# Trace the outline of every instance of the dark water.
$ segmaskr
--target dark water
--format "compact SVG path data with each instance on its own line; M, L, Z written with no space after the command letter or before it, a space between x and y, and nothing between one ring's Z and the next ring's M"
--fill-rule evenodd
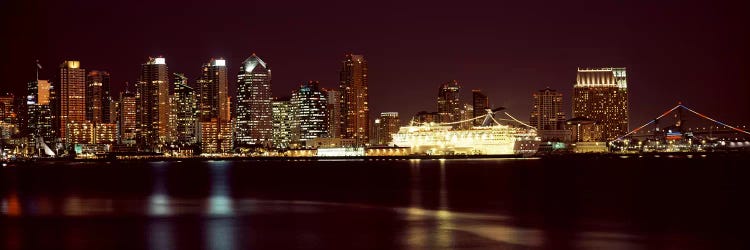
M400 249L748 249L749 227L747 201L750 197L750 157L711 157L683 159L593 159L573 158L541 159L353 161L214 161L40 164L0 169L0 249Z

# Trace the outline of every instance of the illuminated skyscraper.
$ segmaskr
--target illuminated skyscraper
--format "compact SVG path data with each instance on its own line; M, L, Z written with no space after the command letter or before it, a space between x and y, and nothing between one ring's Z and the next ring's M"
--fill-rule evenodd
M54 141L54 132L52 128L52 115L50 107L50 83L46 80L36 80L28 83L27 88L27 96L26 100L27 110L27 128L31 139L31 143L35 143L37 139L41 137L48 144Z
M341 92L337 90L329 89L324 89L325 94L326 93L328 113L328 138L341 138L341 104L340 100L341 96Z
M127 89L120 93L118 116L117 128L118 133L119 143L121 144L134 146L137 142L136 141L138 129L138 125L137 120L138 116L137 111L137 103L136 94L129 91Z
M92 70L88 72L86 80L86 119L96 124L99 123L110 123L110 105L111 101L110 92L110 74L105 71Z
M86 76L85 69L80 68L80 61L64 61L60 66L58 75L55 81L53 81L51 107L53 114L53 126L55 133L59 139L66 140L67 134L67 125L72 122L81 123L86 121L86 103L85 98L86 82L85 78Z
M184 75L175 73L173 101L175 108L173 111L176 121L175 127L177 143L184 145L191 145L196 143L197 135L197 116L198 112L197 107L197 98L194 89L187 84L187 79Z
M573 117L582 117L592 120L603 129L601 137L596 140L612 140L628 132L628 101L626 72L626 68L612 68L584 69L578 68L577 80L574 86L573 101Z
M481 116L486 114L486 109L490 109L488 97L478 89L474 89L472 92L473 117ZM477 119L473 121L473 125L481 125L484 119Z
M160 144L165 142L169 139L170 131L168 127L170 113L171 109L169 103L169 76L165 58L160 57L156 58L150 58L146 63L142 64L140 78L136 88L136 100L137 114L136 118L137 130L137 140L140 147L146 150L156 150Z
M273 144L275 148L281 148L281 149L290 147L292 141L293 123L293 116L292 105L289 99L287 97L286 99L274 100L272 104L273 106Z
M273 129L272 116L271 71L267 64L253 53L250 57L243 62L238 75L238 85L235 138L235 145L238 147L245 147L253 145L258 145L271 146Z
M342 68L340 74L340 82L339 89L341 96L340 100L341 106L341 137L347 139L355 139L357 145L362 145L368 142L369 138L369 115L367 69L367 63L362 55L347 54L342 64Z
M19 131L17 119L17 115L15 111L15 96L11 93L7 93L0 95L0 139L10 139L10 137L18 133Z
M293 92L291 100L294 129L293 130L293 141L298 141L302 144L306 144L309 140L322 137L328 134L328 112L326 95L319 86L319 82L315 81L309 81L301 85L298 89Z
M532 94L533 98L533 106L530 117L530 125L540 130L563 130L566 119L565 118L565 114L562 107L563 94L549 88L538 91Z
M389 145L392 141L392 134L397 133L400 127L400 120L398 112L382 112L379 118L375 120L376 131L377 145Z
M461 116L461 108L459 90L460 92L460 86L456 80L441 85L438 95L437 100L437 110L439 117L439 122L445 123L459 121Z
M228 92L228 79L226 61L222 59L213 59L208 63L204 64L202 68L202 73L197 82L198 90L200 117L201 121L209 121L214 118L224 121L229 121L230 117L226 116L228 108L227 106Z

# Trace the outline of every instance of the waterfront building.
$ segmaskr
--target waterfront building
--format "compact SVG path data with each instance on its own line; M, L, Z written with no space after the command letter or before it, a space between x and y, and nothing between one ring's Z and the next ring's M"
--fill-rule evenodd
M454 80L446 83L442 84L439 90L437 98L437 105L438 121L442 123L456 122L460 120L461 110L460 97L459 93L460 89L458 82Z
M170 132L168 125L171 108L169 104L169 77L168 70L165 58L161 57L151 58L145 63L141 65L141 72L139 80L136 86L136 106L137 110L136 114L137 138L138 143L141 148L148 151L157 151L163 143L167 142L169 138Z
M198 113L197 104L197 99L195 91L192 87L188 86L187 79L184 75L176 73L174 75L174 91L173 98L174 108L173 112L175 117L175 131L176 133L175 138L177 143L184 146L193 144L197 142L197 117Z
M17 115L15 111L15 96L11 93L6 93L1 95L0 96L0 139L6 140L11 138L11 137L19 132Z
M138 130L137 98L135 93L131 92L126 87L126 90L120 93L118 112L118 136L120 144L135 146L137 142L136 141Z
M293 92L291 99L293 122L294 126L292 138L294 142L299 142L301 146L308 140L328 135L328 112L326 94L320 87L318 81L310 81L301 84L299 88Z
M377 141L376 141L375 145L388 145L392 143L392 135L399 132L400 124L400 120L398 112L382 112L379 117L379 118L375 120L376 134Z
M489 104L489 98L483 93L478 89L474 89L472 92L472 102L473 108L472 106L473 117L477 117L482 116L486 114L486 110L491 108ZM477 119L472 122L476 126L482 125L483 119Z
M86 119L94 123L111 123L110 114L111 97L110 96L110 74L105 71L92 70L88 72L86 79Z
M273 135L272 139L274 147L280 149L291 148L293 128L293 112L292 105L288 97L284 99L277 99L272 102L273 110L272 114L273 122Z
M560 130L564 129L565 118L565 114L562 107L563 94L549 88L540 90L532 94L533 100L532 99L533 104L529 124L539 130Z
M358 145L363 145L369 141L369 135L370 131L369 126L369 116L367 63L362 55L347 54L342 62L342 68L340 72L340 80L339 89L340 93L341 125L341 138L355 139Z
M331 89L323 89L326 94L328 113L328 133L327 137L334 138L341 138L341 125L342 121L341 112L341 92L337 90Z
M235 145L238 147L246 147L256 145L271 146L273 129L272 104L271 79L271 71L266 63L253 53L249 58L245 60L241 66L238 76L238 86L235 129Z
M54 142L54 133L52 123L52 112L50 108L50 90L51 86L49 80L36 80L28 83L27 88L26 104L27 108L27 120L26 125L30 140L30 144L35 144L38 139L42 138L44 142L48 144Z
M212 59L202 67L202 73L197 82L198 90L198 118L201 124L201 133L200 140L204 153L222 153L231 151L233 142L231 137L232 131L231 125L229 107L228 84L226 60L222 59Z
M628 98L626 68L606 68L586 69L578 68L576 84L574 85L573 104L573 117L584 117L595 121L602 129L601 137L596 140L605 141L612 140L627 133L629 129L628 124Z
M51 103L51 108L53 115L53 126L55 133L59 139L63 141L68 138L66 129L68 123L74 122L79 123L86 121L86 103L85 99L86 83L86 76L85 69L81 68L80 61L65 61L60 65L56 80L52 82Z
M232 128L232 123L229 121L221 121L216 118L214 118L209 121L203 121L199 122L200 130L200 135L198 139L200 142L202 153L207 154L223 154L232 152L233 147Z

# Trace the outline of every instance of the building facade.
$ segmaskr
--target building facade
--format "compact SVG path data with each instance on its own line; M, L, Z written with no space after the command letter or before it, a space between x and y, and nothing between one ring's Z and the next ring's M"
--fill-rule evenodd
M136 94L127 90L121 92L119 100L117 126L119 144L134 146L138 143L136 141L138 130L138 124L137 120L138 116L137 111L137 101Z
M591 120L601 127L601 137L595 139L602 141L609 141L627 133L629 129L627 77L625 68L607 68L585 69L578 68L576 83L574 87L572 112L574 117L583 117Z
M341 137L348 139L355 139L358 145L363 145L369 141L369 135L370 131L369 126L369 112L367 63L362 55L347 54L342 62L342 68L340 72L340 81L339 86L340 96L341 121L340 125Z
M151 58L145 63L141 65L141 74L136 89L136 109L137 142L142 149L152 151L157 150L161 144L168 141L170 134L170 130L168 126L171 108L169 104L169 77L168 70L165 58L161 57Z
M380 146L392 144L392 135L399 132L400 124L400 120L398 112L382 112L379 117L379 118L375 120L376 131L376 137L377 139L375 144Z
M94 123L111 123L110 114L111 97L110 96L110 74L105 71L92 70L87 73L86 82L86 119Z
M340 138L341 136L341 92L337 90L331 89L324 89L325 94L326 93L328 113L328 133L327 137L332 138Z
M482 116L486 114L486 110L491 108L489 104L489 98L483 93L478 89L472 90L472 95L473 117ZM477 126L482 125L483 119L477 119L473 121L473 124Z
M31 139L30 143L35 143L40 137L46 143L48 144L53 142L55 136L52 123L52 112L50 108L50 82L47 80L36 80L28 83L27 88L27 95L26 100L27 110L27 130Z
M85 99L86 85L86 74L85 69L81 68L79 61L64 61L60 66L58 74L53 84L51 95L52 95L52 104L51 108L53 113L53 126L55 133L59 139L63 141L68 138L66 129L69 122L81 123L86 121L86 103Z
M274 148L281 149L292 148L292 135L294 127L293 126L293 111L291 101L287 98L285 99L277 99L272 102L273 108L273 135L272 139Z
M439 122L444 123L454 122L460 120L461 107L459 91L460 91L460 86L456 80L442 84L439 90L437 98L437 109Z
M184 75L175 73L174 76L174 94L173 94L175 110L173 110L176 121L175 123L176 143L183 146L195 144L197 141L197 117L198 113L197 104L197 99L195 91L192 87L188 86L187 79Z
M240 147L244 147L256 145L267 146L271 146L272 142L273 123L272 110L271 71L266 63L253 53L249 58L244 61L240 69L238 76L238 88L236 109L235 134L235 146Z
M547 88L533 93L532 95L533 101L529 124L539 130L563 130L566 119L565 118L565 114L562 108L563 98L563 94L549 88Z
M294 126L293 133L293 141L297 142L301 145L307 145L306 142L312 139L327 136L329 131L328 120L328 103L325 92L320 87L318 81L310 81L300 85L298 89L293 92L291 99L293 122Z

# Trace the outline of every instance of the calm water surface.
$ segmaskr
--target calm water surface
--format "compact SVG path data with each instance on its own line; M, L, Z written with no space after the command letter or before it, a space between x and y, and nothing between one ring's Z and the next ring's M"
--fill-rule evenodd
M750 197L750 158L733 156L684 159L584 159L580 158L477 160L305 161L216 161L85 163L42 163L0 169L0 249L420 249L747 249L748 211L747 201Z

